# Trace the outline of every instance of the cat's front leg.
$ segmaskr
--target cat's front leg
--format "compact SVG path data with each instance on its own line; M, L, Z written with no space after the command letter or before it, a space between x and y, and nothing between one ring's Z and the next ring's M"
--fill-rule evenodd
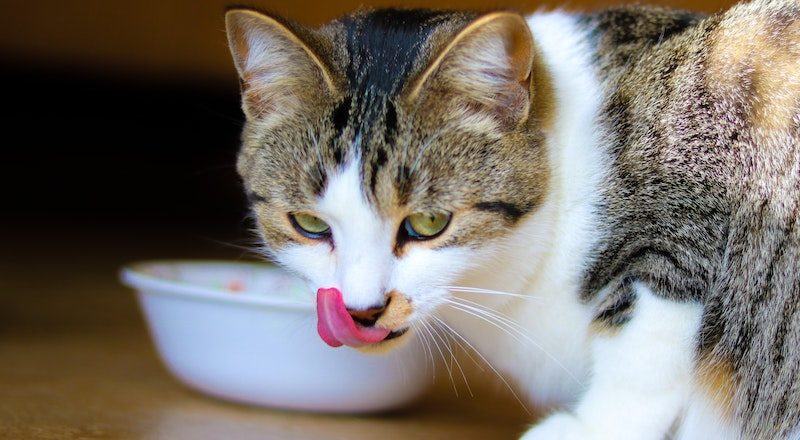
M606 440L659 440L665 437L687 400L691 388L694 353L703 307L695 303L681 303L657 297L650 289L641 283L633 282L630 286L635 296L632 313L629 320L617 327L598 332L592 344L592 377L586 392L572 412L560 412L547 417L524 435L522 440Z

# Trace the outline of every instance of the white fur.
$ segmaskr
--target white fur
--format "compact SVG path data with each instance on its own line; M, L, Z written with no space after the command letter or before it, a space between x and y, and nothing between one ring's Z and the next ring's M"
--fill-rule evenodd
M449 311L443 313L453 327L474 345L492 363L515 380L535 404L544 405L575 403L575 413L558 413L530 432L528 439L565 438L573 439L662 438L676 420L690 393L693 343L701 311L697 304L676 304L656 298L640 285L641 297L635 320L615 337L594 338L589 328L592 316L591 306L579 303L580 273L591 257L590 250L602 232L596 213L597 189L607 170L608 161L601 141L603 133L596 123L601 88L590 65L591 52L582 42L583 35L570 16L558 12L531 16L529 23L554 79L557 108L555 129L549 135L553 184L546 204L520 228L511 240L528 246L508 246L496 250L497 267L490 265L465 277L463 283L504 291L528 293L532 299L505 302L478 300L519 324L524 334L516 338L475 318ZM661 366L637 362L640 356Z
M589 67L590 51L580 43L582 35L570 16L555 13L532 16L529 21L533 34L543 51L546 63L553 75L557 106L556 124L549 136L552 175L551 190L544 205L521 226L509 242L514 244L497 250L498 267L488 266L483 270L469 274L462 283L504 291L528 294L532 298L512 301L503 304L481 301L519 324L524 335L515 338L492 326L454 311L443 311L449 323L467 339L498 368L512 377L535 404L542 405L563 404L575 400L586 386L589 361L589 335L587 330L592 319L591 308L579 302L580 272L588 260L591 247L600 236L595 207L597 187L605 172L606 159L600 144L600 132L595 123L600 96L600 88Z
M360 164L356 161L345 168L341 174L332 177L318 205L318 212L330 225L333 233L336 265L332 282L342 291L347 305L356 308L369 308L383 303L393 259L392 246L393 228L380 218L367 202L361 189Z
M634 284L637 297L633 318L615 334L596 337L592 344L592 356L593 364L591 385L572 413L559 413L547 419L524 436L523 440L568 439L661 440L677 418L691 391L694 346L702 315L702 305L694 303L680 303L659 298L644 285Z
M531 401L539 405L572 405L574 411L554 414L528 433L525 439L642 439L663 437L678 417L690 397L693 345L702 309L697 304L681 304L660 299L645 287L637 284L638 298L632 320L615 335L597 336L590 329L594 309L579 300L581 274L593 255L589 253L604 231L596 209L598 187L609 166L597 120L601 88L590 64L591 52L584 42L582 31L571 16L560 13L535 14L527 20L552 76L556 103L556 123L548 138L552 180L546 200L509 238L477 250L462 248L435 250L412 245L401 258L392 253L393 240L402 219L381 218L365 199L357 159L337 175L329 176L328 185L317 206L317 214L332 227L334 246L322 245L289 248L277 255L282 262L305 274L313 287L339 287L348 307L361 308L378 305L387 291L395 289L409 296L415 308L409 322L431 322L431 313L438 316L494 367L511 378ZM452 293L446 288L453 285L481 288L526 295L526 298L478 293ZM494 324L473 315L497 314ZM685 439L698 437L687 433Z
M331 226L334 244L304 245L293 246L283 250L277 255L281 263L303 273L313 291L322 287L336 287L341 291L347 308L364 309L383 304L387 291L396 290L410 297L415 306L411 320L418 316L427 316L438 306L446 293L441 287L449 284L470 265L472 253L463 249L453 248L434 251L426 248L413 247L408 249L405 256L399 260L392 252L393 244L401 219L388 219L380 217L365 199L360 173L360 162L356 158L338 174L330 176L325 190L318 202L314 213Z
M696 393L691 396L689 403L681 420L679 429L674 437L677 440L741 440L741 437L736 427L729 423L722 422L726 419L719 411L719 408L709 401L708 396L702 393L698 386ZM794 437L789 437L789 439L794 439Z
M315 213L331 227L334 245L322 244L310 246L298 245L283 250L277 255L282 263L303 273L312 289L335 287L341 290L346 306L357 309L365 309L383 304L385 294L390 287L388 283L394 263L394 257L391 252L393 227L378 216L365 199L361 186L358 161L353 161L338 174L330 176L324 193L319 199Z
M559 412L541 422L526 435L524 439L659 439L665 437L673 424L684 414L678 439L735 439L733 428L725 425L709 406L702 406L703 396L692 388L694 342L703 309L697 304L681 304L659 299L644 286L637 285L638 300L633 319L615 336L590 337L588 318L580 305L570 304L569 298L576 298L577 281L574 277L591 256L587 252L602 231L598 226L594 206L597 185L607 169L607 161L601 141L603 132L595 124L600 88L589 62L590 52L581 42L582 35L568 16L558 12L531 16L529 23L555 81L556 99L558 103L556 128L551 138L553 167L558 178L552 193L558 208L552 255L540 263L545 270L554 274L545 282L532 283L524 290L538 296L559 292L540 310L534 301L517 314L519 320L539 322L539 328L525 324L536 339L543 340L552 335L562 335L551 345L562 349L550 352L566 365L584 366L587 375L581 377L586 388L574 387L558 396L559 387L546 386L559 371L554 367L542 369L544 359L526 364L527 368L514 368L514 362L507 362L509 373L517 377L539 403L558 402L540 396L552 396L570 400L582 392L571 413ZM559 310L553 313L574 330L571 336L555 322L547 329L546 310ZM562 374L560 384L575 382ZM540 379L542 370L551 372Z

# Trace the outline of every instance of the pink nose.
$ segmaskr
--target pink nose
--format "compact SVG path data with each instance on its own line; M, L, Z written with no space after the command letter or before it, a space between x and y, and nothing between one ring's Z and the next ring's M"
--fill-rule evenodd
M345 306L341 292L335 288L320 288L317 292L318 333L325 343L333 347L344 345L356 347L377 343L385 339L389 335L390 330L373 326L374 322L383 311L384 307L367 311L360 311L349 312ZM369 319L374 320L367 326L357 324L356 320Z

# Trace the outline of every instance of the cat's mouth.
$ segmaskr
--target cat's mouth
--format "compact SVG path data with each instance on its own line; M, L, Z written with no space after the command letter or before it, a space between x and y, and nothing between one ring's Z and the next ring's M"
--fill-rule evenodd
M357 347L358 350L364 353L373 354L380 354L388 352L400 345L406 338L402 337L408 332L409 328L406 327L398 330L391 331L384 340L376 343Z
M408 330L408 328L398 329L400 330L391 331L389 334L384 340L385 341L391 340L399 337L405 334Z
M408 331L407 327L400 328L400 323L398 319L386 319L382 317L368 326L363 324L361 320L351 316L344 304L341 292L335 288L324 288L317 291L317 313L318 317L317 330L322 340L332 347L338 347L344 345L357 348L380 344L400 337ZM391 318L392 314L387 314L386 318Z

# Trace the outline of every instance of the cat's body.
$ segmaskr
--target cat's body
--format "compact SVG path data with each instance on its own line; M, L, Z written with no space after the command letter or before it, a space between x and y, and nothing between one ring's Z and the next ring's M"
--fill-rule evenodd
M424 337L430 326L477 350L536 403L564 408L527 432L525 439L660 439L673 430L677 438L800 438L800 277L796 271L800 256L800 31L800 5L787 1L759 1L710 17L650 8L619 8L590 15L536 14L525 21L510 13L484 14L388 10L355 14L314 31L252 12L235 10L228 15L230 44L243 82L244 108L248 118L239 165L271 257L304 276L314 288L335 287L358 326L383 328L399 341ZM420 234L407 220L419 212L430 213L430 234ZM335 340L361 337L323 321ZM306 212L323 221L320 231L308 229ZM447 212L448 223L433 228L436 213ZM488 288L506 294L462 288Z

